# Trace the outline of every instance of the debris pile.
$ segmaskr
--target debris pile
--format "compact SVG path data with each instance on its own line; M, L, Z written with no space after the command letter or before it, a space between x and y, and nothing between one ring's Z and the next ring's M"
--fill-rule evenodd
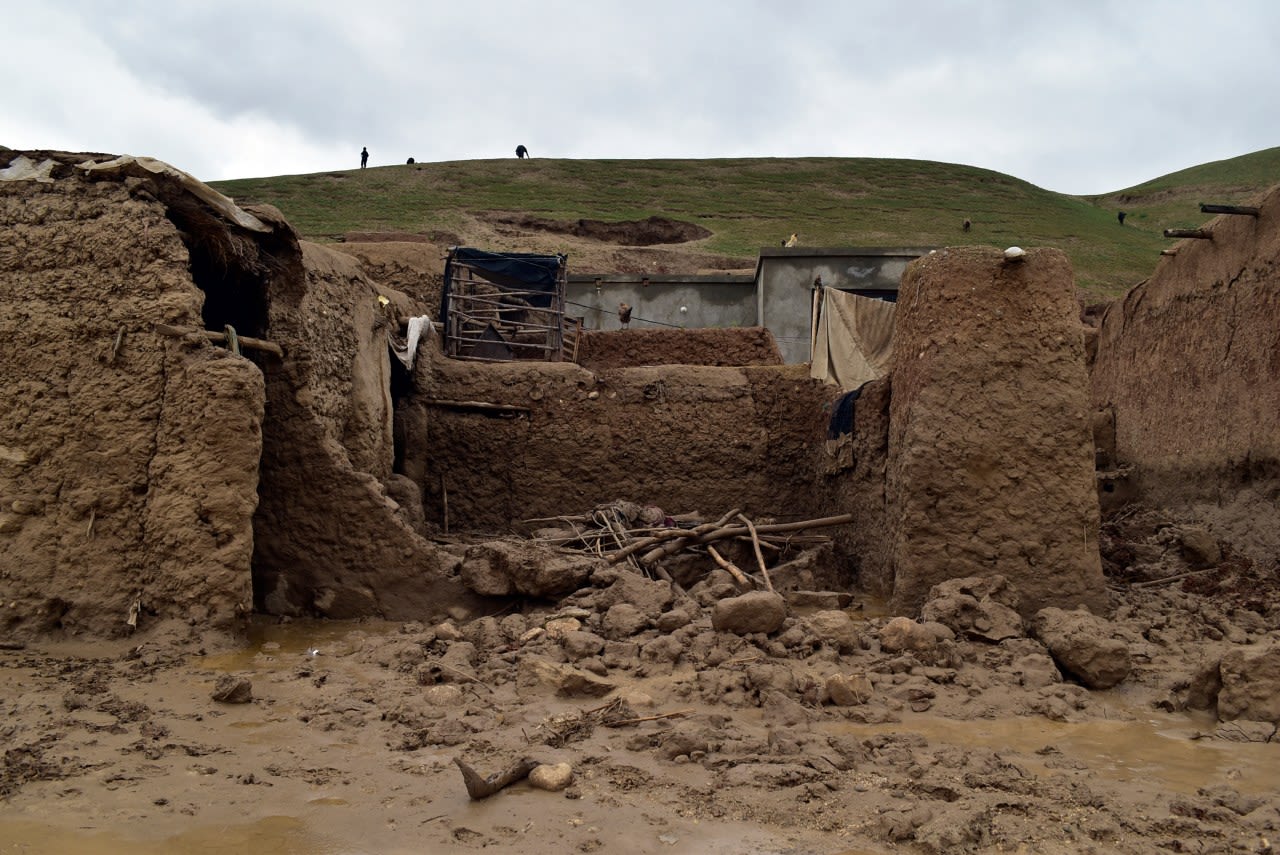
M737 507L708 523L696 512L673 516L656 506L619 500L598 506L587 513L524 521L528 525L536 523L559 523L557 527L543 527L533 531L534 542L591 553L612 565L624 563L636 572L671 583L680 596L687 596L677 576L689 574L667 567L668 560L677 565L682 557L701 556L703 572L717 566L727 572L741 590L775 590L769 569L772 562L791 557L803 549L827 543L829 537L802 533L808 530L854 523L852 513L785 523L771 522L756 524ZM733 561L734 553L750 547L750 572L741 569L742 559Z

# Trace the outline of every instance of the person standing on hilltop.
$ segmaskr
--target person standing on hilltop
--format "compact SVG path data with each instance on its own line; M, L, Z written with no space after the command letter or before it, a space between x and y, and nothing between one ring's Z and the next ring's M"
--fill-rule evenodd
M360 168L363 169L367 167L367 163L369 155L366 147L362 147L362 150L360 158Z

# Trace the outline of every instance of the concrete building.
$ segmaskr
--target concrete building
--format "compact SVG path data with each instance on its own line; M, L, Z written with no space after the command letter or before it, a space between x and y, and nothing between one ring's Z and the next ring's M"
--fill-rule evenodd
M786 363L808 362L812 289L817 279L824 285L857 294L894 301L903 272L910 261L928 252L929 248L761 248L754 275L645 275L569 274L566 295L568 314L582 317L585 329L619 329L617 312L620 302L632 306L631 328L674 327L678 328L764 326L774 334Z

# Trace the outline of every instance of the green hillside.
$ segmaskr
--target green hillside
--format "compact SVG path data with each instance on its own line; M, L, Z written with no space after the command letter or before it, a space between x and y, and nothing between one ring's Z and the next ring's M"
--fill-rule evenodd
M1161 233L1165 227L1197 225L1209 218L1198 213L1197 201L1230 202L1254 197L1280 175L1280 147L1187 170L1117 193L1085 198L1054 193L1004 174L966 166L926 161L857 158L650 160L483 160L417 164L325 173L217 182L213 186L242 203L265 202L276 205L305 237L322 241L349 231L462 232L465 216L485 211L559 219L635 220L657 215L698 223L714 233L700 248L741 258L750 266L760 247L776 246L781 236L798 231L809 246L921 246L971 243L1060 247L1071 256L1080 288L1099 295L1116 295L1148 276L1167 241ZM1125 226L1116 221L1120 208L1128 212ZM960 230L965 217L974 224L970 233Z

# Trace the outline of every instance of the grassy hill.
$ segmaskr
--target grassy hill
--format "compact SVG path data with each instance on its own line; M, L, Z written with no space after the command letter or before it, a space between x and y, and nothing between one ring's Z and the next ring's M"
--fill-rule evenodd
M753 261L758 251L797 231L808 246L924 246L966 244L1058 246L1071 256L1080 288L1097 295L1116 295L1147 277L1166 241L1163 228L1195 226L1210 218L1198 212L1197 202L1245 202L1280 179L1280 147L1167 175L1125 191L1085 198L1058 194L994 171L929 161L857 158L650 160L482 160L419 164L313 174L216 182L213 186L242 203L265 202L278 206L305 237L320 241L352 231L466 232L462 225L474 215L492 212L555 219L637 220L656 215L697 223L713 232L698 248ZM965 217L973 222L970 234L960 230ZM1121 227L1116 211L1124 209L1129 219Z

